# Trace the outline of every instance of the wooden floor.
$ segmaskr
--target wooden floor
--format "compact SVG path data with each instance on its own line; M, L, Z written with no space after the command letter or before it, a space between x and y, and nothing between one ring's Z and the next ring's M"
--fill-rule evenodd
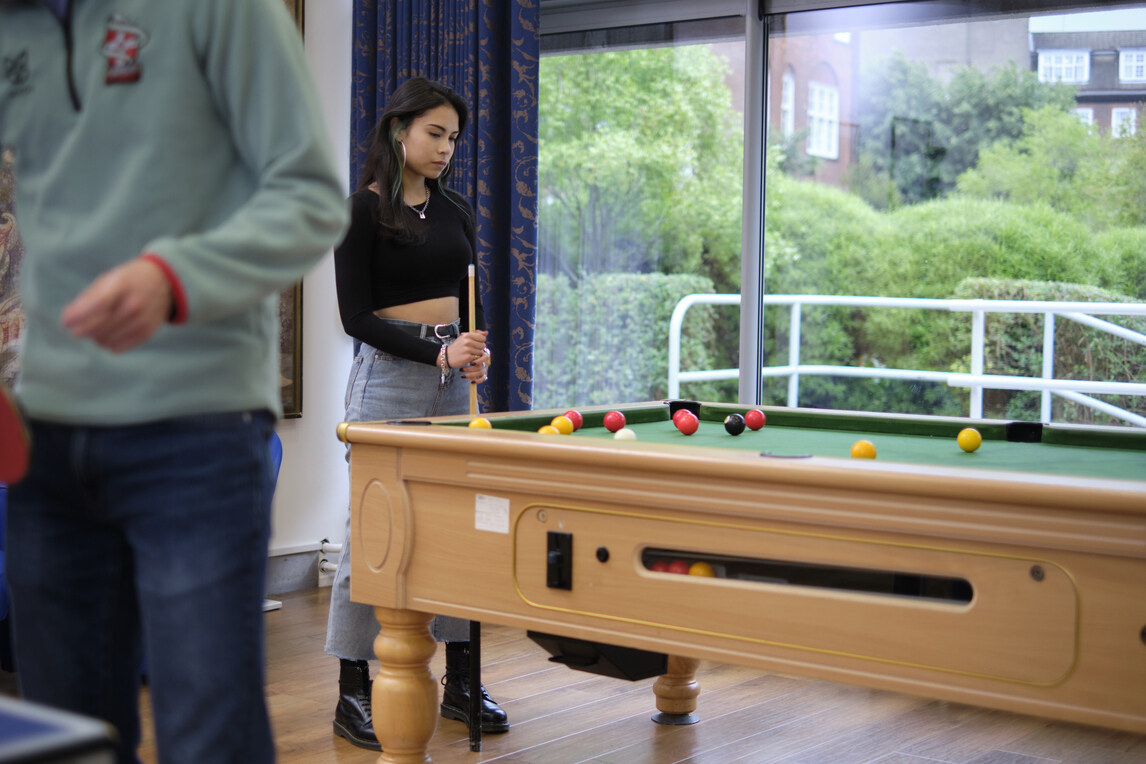
M922 764L938 762L986 764L1146 764L1146 737L837 684L782 676L731 666L703 663L698 678L702 687L698 711L702 722L688 727L664 727L649 721L655 709L650 680L632 683L573 671L555 664L519 630L486 625L483 640L485 686L509 713L512 727L507 734L484 736L482 753L470 752L466 728L459 722L440 720L429 753L437 764L493 762L504 764L670 764L761 764L772 761L787 764ZM323 653L329 589L316 589L276 596L284 607L267 613L268 694L281 764L373 764L378 754L362 750L333 735L331 724L337 689L338 662ZM144 764L157 762L149 730L140 753ZM440 678L444 661L440 649L431 666Z

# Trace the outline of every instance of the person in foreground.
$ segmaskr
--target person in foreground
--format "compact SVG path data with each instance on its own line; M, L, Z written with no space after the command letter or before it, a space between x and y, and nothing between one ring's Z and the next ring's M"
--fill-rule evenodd
M16 670L23 697L109 721L118 733L118 761L136 762L141 659L146 655L159 759L164 764L263 763L276 757L264 695L263 596L273 482L268 443L280 408L276 294L302 276L342 235L349 216L297 30L280 0L4 0L0 5L0 143L16 154L16 214L27 250L20 286L28 321L17 392L29 416L34 452L28 477L10 491L7 559L13 606Z
M414 78L401 85L392 95L378 123L358 190L351 197L351 227L335 253L336 289L343 326L358 347L347 384L345 421L362 421L468 413L469 386L485 381L489 360L482 310L475 288L475 327L462 323L468 312L467 266L477 263L473 212L463 198L445 186L457 140L467 118L467 105L451 89L426 79ZM325 651L340 659L340 693L333 730L356 745L376 750L380 747L373 728L368 662L379 627L370 606L350 602L350 519L333 584ZM446 642L446 671L441 712L444 717L468 722L468 621L439 616L432 622L435 639ZM493 702L482 686L482 731L503 732L509 728L506 713Z

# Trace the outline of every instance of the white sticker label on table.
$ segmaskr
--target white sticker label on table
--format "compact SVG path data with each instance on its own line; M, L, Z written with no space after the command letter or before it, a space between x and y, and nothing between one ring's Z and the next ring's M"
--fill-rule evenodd
M477 494L475 500L475 529L505 534L509 533L509 513L510 503L508 499L492 496Z

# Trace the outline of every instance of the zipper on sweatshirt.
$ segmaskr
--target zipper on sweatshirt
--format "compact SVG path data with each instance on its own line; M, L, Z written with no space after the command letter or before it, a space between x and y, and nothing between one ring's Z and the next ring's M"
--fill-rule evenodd
M82 108L73 72L74 61L73 16L73 0L67 0L64 17L60 18L53 12L54 16L60 24L63 32L66 52L66 71L68 90L74 111L78 113Z

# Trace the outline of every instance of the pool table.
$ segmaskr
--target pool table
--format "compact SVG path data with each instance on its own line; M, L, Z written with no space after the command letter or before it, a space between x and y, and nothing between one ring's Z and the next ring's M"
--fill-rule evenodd
M388 762L424 761L437 718L437 687L427 668L435 649L427 624L438 613L672 656L655 690L660 711L685 716L696 707L695 660L705 659L1146 733L1146 448L1146 431L763 407L767 424L733 437L722 424L740 406L663 401L581 409L585 426L569 436L535 432L561 411L491 414L492 429L467 428L468 417L339 425L339 438L351 445L352 598L373 605L383 627L375 646L382 667L374 684L375 727ZM700 429L687 437L672 426L671 411L684 404L698 410ZM610 409L622 411L637 440L618 441L601 424ZM982 446L970 454L956 446L956 434L969 425L981 431ZM876 445L876 459L849 458L851 445L862 438Z

